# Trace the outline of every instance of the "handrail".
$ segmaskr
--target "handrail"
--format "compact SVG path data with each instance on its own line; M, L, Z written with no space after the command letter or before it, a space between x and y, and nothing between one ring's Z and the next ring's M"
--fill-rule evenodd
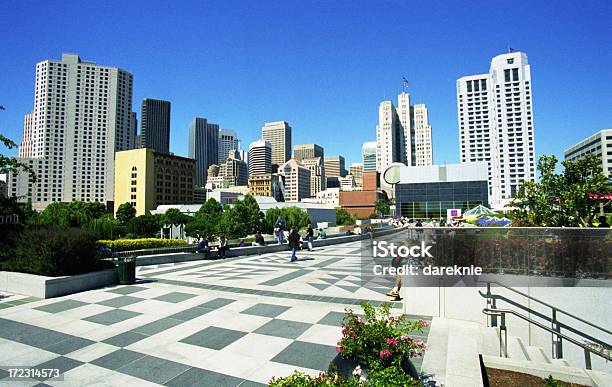
M594 324L557 307L525 293L510 287L504 284L497 281L477 281L477 282L490 284L493 283L513 292L532 300L537 302L552 309L562 313L567 316L604 332L612 335L612 332L604 328L598 326ZM488 297L486 294L484 297ZM483 294L479 292L481 295Z
M505 314L511 314L539 327L576 345L582 348L585 353L586 368L591 370L590 353L593 353L609 361L612 361L612 356L594 348L584 343L582 343L571 337L557 331L545 325L522 314L510 309L484 308L482 313L492 316L501 316L503 321L505 321ZM506 339L504 344L505 348L504 354L507 358L507 330L506 333ZM499 328L506 330L505 323ZM500 352L501 350L501 332L500 334ZM612 346L608 345L606 346L609 348Z

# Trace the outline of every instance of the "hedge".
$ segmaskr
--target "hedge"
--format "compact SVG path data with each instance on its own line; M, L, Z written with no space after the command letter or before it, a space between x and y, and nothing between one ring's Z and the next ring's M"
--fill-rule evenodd
M98 240L97 245L104 245L108 247L114 252L127 251L166 247L187 246L187 241L180 239L170 239L148 238L142 238L140 239L129 239L107 240Z

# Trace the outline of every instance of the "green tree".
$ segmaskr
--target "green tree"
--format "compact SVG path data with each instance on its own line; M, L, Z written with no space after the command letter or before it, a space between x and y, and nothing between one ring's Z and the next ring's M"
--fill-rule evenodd
M380 199L377 199L375 203L375 211L380 214L384 216L390 214L390 206L389 201Z
M129 220L125 228L128 234L132 235L138 238L144 238L155 237L160 230L162 224L161 215L153 215L148 213L143 215L137 216Z
M336 224L339 225L350 225L355 224L355 217L345 209L343 208L338 207L337 209L336 207Z
M219 235L220 229L220 221L223 216L223 209L220 203L213 198L211 198L206 201L194 215L193 221L188 224L185 229L188 236L214 238Z
M253 197L247 194L243 200L237 200L229 207L225 208L220 225L222 233L226 235L227 238L231 239L242 238L255 233L256 231L261 229L261 217L258 205Z
M136 216L136 210L131 203L127 202L120 205L117 210L115 216L119 223L124 226L132 219Z
M510 214L516 225L531 226L552 226L563 227L588 225L595 216L597 203L589 198L589 194L609 193L612 187L606 176L602 173L600 160L595 154L589 154L582 158L574 161L566 161L562 163L564 169L563 173L556 173L557 161L556 156L543 156L539 159L537 167L540 177L539 182L523 182L511 205L514 209Z
M191 216L184 214L178 209L174 208L170 208L163 214L161 220L164 225L173 225L186 224L190 223L193 219Z
M277 207L268 209L266 212L262 222L262 231L269 234L273 233L275 222L280 215L285 221L288 228L296 227L299 229L305 228L310 222L310 218L307 212L304 210L294 206L279 208Z

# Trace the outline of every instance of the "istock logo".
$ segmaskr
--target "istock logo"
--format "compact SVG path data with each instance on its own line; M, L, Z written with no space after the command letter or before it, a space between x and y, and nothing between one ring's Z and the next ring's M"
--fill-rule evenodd
M429 251L433 247L425 244L422 240L420 245L407 246L403 245L398 246L394 243L385 241L373 241L373 256L379 258L383 258L391 256L394 257L399 256L403 258L413 257L415 258L422 257L422 258L426 257L433 258Z

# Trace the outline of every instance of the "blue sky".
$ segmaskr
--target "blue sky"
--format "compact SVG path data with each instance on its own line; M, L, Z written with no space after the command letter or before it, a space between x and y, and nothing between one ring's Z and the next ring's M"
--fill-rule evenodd
M50 58L59 59L62 52L78 53L83 60L120 67L134 73L134 109L140 117L140 102L145 97L171 100L171 150L180 155L187 155L187 124L195 115L238 131L244 148L260 137L261 127L266 121L287 120L293 128L293 144L314 142L324 146L326 155L343 154L349 163L359 161L362 142L375 139L378 103L384 99L397 98L403 75L409 79L413 103L427 103L434 135L434 163L459 161L455 82L461 76L487 72L491 57L506 51L508 46L528 53L532 74L537 154L562 154L562 150L601 128L612 128L612 1L516 1L493 5L490 1L272 1L7 1L3 2L0 23L3 45L0 57L0 103L8 109L0 113L0 133L21 142L23 115L32 109L35 63Z

